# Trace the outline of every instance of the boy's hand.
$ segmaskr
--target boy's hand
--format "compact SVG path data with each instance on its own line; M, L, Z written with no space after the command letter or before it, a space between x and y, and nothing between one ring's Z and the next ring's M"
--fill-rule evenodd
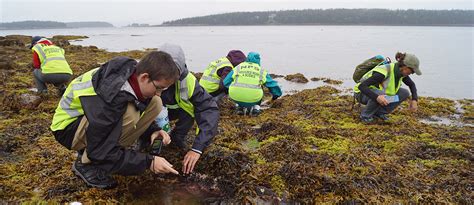
M166 145L168 145L171 141L171 139L168 133L163 130L158 130L160 131L155 131L151 136L151 144L153 144L154 139L158 138L162 138L163 139L163 143Z
M173 167L165 158L156 156L152 156L154 157L152 162L150 166L150 170L154 172L155 174L162 173L168 173L179 174L176 170L171 167Z
M198 153L191 150L189 151L188 151L184 158L183 162L183 166L182 170L184 174L190 174L193 170L195 166L201 155L201 154Z
M378 103L383 106L387 106L389 103L384 96L385 95L379 95L376 100L377 100Z

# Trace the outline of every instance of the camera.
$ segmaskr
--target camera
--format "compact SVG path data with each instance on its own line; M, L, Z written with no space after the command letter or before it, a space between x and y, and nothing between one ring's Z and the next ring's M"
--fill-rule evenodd
M159 156L159 154L160 154L163 142L162 140L164 139L160 138L155 138L151 146L151 149L150 154L155 156Z

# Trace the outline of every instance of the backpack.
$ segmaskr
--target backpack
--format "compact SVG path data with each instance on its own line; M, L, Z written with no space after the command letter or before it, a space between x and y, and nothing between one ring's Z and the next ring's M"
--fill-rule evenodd
M388 56L385 60L384 57L380 55L378 55L366 60L360 64L356 66L355 70L353 74L353 80L357 83L359 83L361 79L364 75L365 74L377 66L391 63L390 57L389 59Z

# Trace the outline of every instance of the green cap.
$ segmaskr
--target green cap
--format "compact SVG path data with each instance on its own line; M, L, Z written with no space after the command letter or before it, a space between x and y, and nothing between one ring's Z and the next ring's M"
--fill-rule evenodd
M422 74L420 69L419 66L419 60L415 55L411 54L406 54L404 60L403 58L403 63L407 66L413 69L413 70L417 75L421 75Z

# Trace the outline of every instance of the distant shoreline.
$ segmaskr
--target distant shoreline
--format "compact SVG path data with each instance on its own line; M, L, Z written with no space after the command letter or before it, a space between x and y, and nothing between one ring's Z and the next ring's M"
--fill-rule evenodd
M233 26L246 27L250 27L255 26L253 27L269 26L267 27L274 26L359 26L363 27L368 26L377 26L384 27L382 26L399 27L474 27L474 25L463 24L457 25L451 25L453 24L447 25L443 24L435 25L382 25L360 24L278 24L270 25L266 24L262 25L204 25L189 24L191 25L160 25L129 27L130 26L114 27L88 27L66 28L24 28L6 29L0 28L0 31L19 30L42 30L65 29L79 29L102 28L144 28L167 27L229 27Z
M225 24L220 25L216 25L196 24L184 24L180 25L159 25L147 26L150 27L193 27L218 26L389 26L410 27L462 27L474 27L474 24L460 24L456 25L450 24L435 24L431 25L423 24L417 25L395 24L271 24L249 25L223 25ZM141 28L145 28L143 27L138 27Z
M235 12L193 17L185 18L163 22L160 26L170 26L183 25L181 26L202 25L213 26L220 25L224 26L231 25L338 25L345 26L349 25L390 26L450 26L474 27L474 10L434 10L412 9L403 10L375 9L347 9L341 8L339 9L315 9L293 10L271 11Z
M114 27L112 23L96 21L86 22L67 22L45 21L27 20L29 21L6 22L4 23L0 22L0 30L24 30L47 29L64 29L85 28L99 28Z
M75 29L92 28L118 28L116 27L77 27L71 28L68 27L64 28L20 28L8 29L0 28L0 31L17 30L45 30L45 29L49 30L56 29Z

